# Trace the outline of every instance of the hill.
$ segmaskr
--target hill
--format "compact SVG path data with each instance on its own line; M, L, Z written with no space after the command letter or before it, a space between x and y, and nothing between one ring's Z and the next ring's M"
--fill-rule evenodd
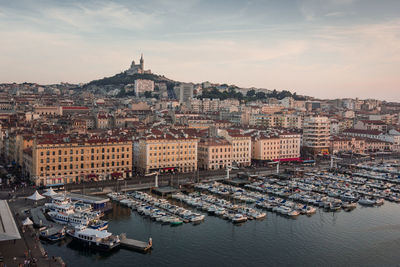
M92 81L86 84L85 87L90 86L106 86L113 85L118 86L122 85L133 84L135 80L140 79L152 80L156 83L161 82L167 83L167 87L170 84L174 84L178 83L174 81L169 79L164 76L162 76L154 74L137 74L129 75L124 72L122 72L111 77L107 77L97 80Z

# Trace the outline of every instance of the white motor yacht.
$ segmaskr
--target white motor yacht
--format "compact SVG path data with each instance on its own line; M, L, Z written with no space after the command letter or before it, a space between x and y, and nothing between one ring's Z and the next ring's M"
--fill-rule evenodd
M232 217L232 222L235 223L240 223L245 222L247 221L247 217L241 214L235 214L233 218Z
M366 198L362 198L357 202L360 204L366 206L373 206L375 204L375 200L370 199Z
M114 235L106 230L102 230L102 231L94 229L80 227L71 230L67 230L67 234L71 236L76 240L89 247L105 251L108 251L120 245L120 240L118 236Z

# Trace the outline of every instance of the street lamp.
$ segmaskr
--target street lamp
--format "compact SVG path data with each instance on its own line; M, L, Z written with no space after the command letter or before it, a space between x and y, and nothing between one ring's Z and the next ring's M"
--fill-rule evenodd
M155 172L154 172L144 175L146 176L150 176L155 175L155 186L154 187L158 188L158 179L159 171Z
M233 168L227 165L226 168L226 179L229 180L230 176L229 178L229 174L232 169Z

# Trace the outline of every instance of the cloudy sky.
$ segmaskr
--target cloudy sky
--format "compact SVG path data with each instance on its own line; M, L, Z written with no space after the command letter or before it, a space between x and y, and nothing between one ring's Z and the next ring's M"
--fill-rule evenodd
M118 1L12 0L0 0L0 82L22 82L26 81L42 83L71 82L84 82L112 75L128 68L133 58L137 61L143 51L146 68L175 80L198 82L207 81L234 84L245 87L258 87L281 90L289 90L322 98L349 97L372 98L400 101L400 0L239 0L235 1L209 0L124 0Z

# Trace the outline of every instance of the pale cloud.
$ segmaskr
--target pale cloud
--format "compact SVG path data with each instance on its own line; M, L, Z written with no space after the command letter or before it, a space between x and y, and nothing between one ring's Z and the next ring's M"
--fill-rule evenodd
M195 0L185 1L150 0L129 2L108 2L102 1L66 2L65 6L47 5L28 8L23 12L11 7L2 8L0 12L0 69L0 82L28 82L51 83L63 81L84 82L116 74L128 68L132 59L138 60L140 53L144 52L146 68L150 68L155 72L179 81L200 82L207 80L215 82L234 84L245 87L257 87L295 90L299 93L321 97L374 97L377 90L381 93L378 97L395 100L400 99L400 78L397 72L400 67L400 22L397 17L389 19L336 24L331 21L348 19L349 15L359 16L359 12L348 7L359 3L351 0L301 0L294 8L299 19L284 23L268 22L268 16L253 17L249 16L255 10L247 10L248 5L242 5L234 12L207 10L202 1ZM299 13L300 6L305 8L303 13Z
M158 22L157 18L154 14L129 9L125 6L115 3L109 2L105 3L99 2L100 3L82 4L75 4L67 9L54 7L43 10L43 14L52 20L59 21L83 31L90 31L99 30L99 27L126 29L143 29L152 25Z
M350 14L350 13L340 10L345 7L353 4L357 2L357 0L299 0L298 3L299 9L304 18L308 21L313 21L323 16L328 17L339 17Z

